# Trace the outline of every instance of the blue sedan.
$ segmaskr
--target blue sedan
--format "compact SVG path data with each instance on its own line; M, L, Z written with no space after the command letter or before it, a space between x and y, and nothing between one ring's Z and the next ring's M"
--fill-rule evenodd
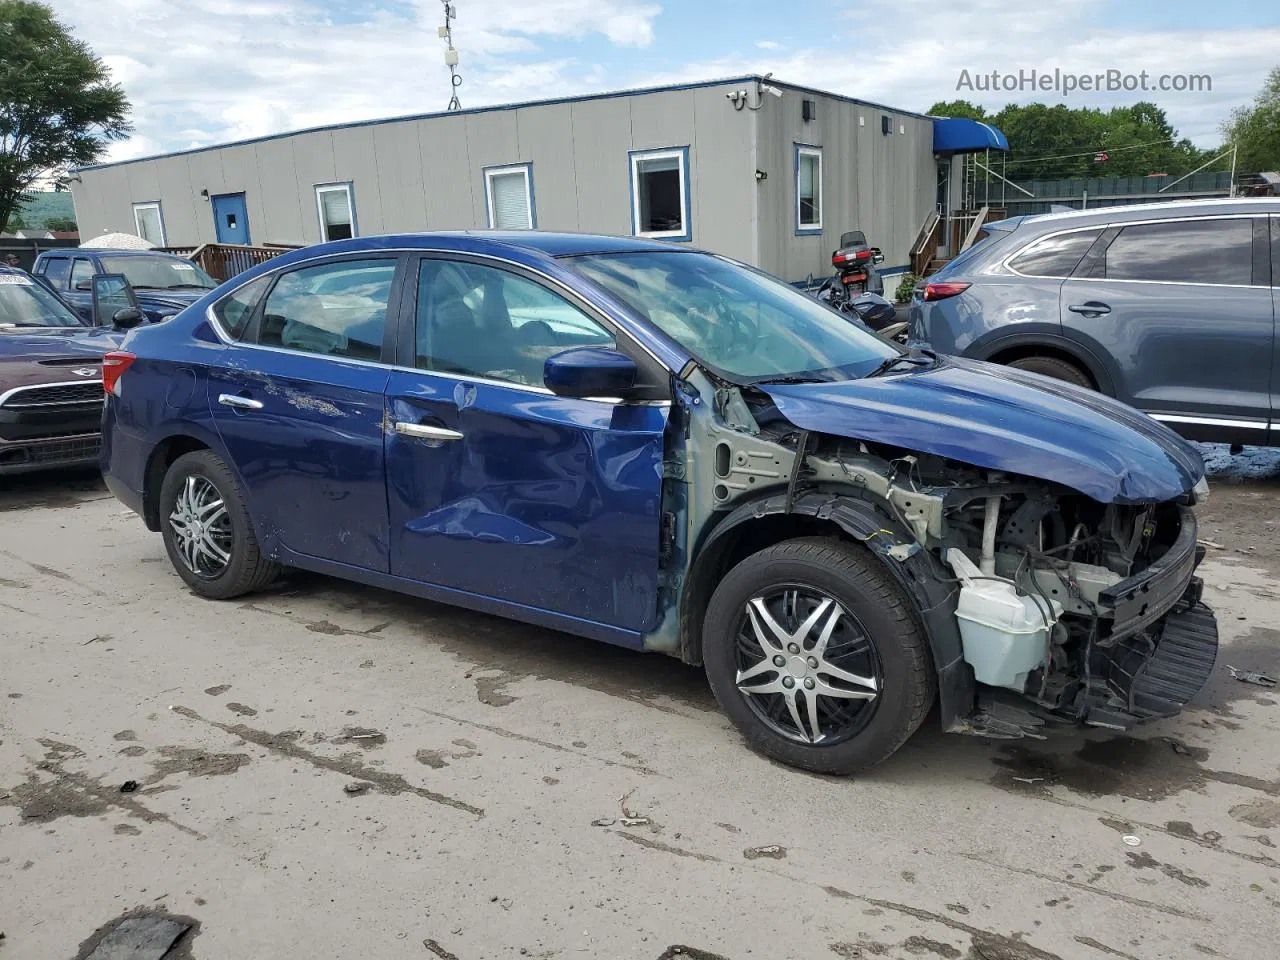
M526 232L429 234L352 239L294 251L232 279L161 325L135 328L105 362L103 468L110 490L161 534L173 566L195 593L219 601L261 588L293 566L701 663L716 697L752 748L802 769L844 774L877 764L904 743L936 701L946 730L1017 737L1053 717L1116 728L1176 712L1204 684L1217 652L1217 624L1201 600L1193 504L1208 493L1199 454L1167 429L1117 402L1040 376L896 347L782 283L747 266L681 245L618 238ZM1022 710L995 710L1012 697Z

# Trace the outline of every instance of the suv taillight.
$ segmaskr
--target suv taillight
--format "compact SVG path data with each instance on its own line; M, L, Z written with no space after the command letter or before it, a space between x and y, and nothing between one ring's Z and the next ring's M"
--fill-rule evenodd
M102 366L102 374L104 391L117 397L121 396L119 383L121 376L133 363L136 359L136 355L122 351L120 352L109 352L103 357Z
M924 301L936 301L956 296L962 293L972 285L966 282L931 282L926 284L923 297Z

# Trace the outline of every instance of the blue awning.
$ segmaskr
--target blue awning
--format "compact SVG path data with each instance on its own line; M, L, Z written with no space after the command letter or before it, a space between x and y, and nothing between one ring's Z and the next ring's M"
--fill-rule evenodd
M1005 135L997 128L990 124L966 118L938 118L934 120L933 135L933 148L935 153L946 153L951 154L994 150L1008 152L1009 146Z

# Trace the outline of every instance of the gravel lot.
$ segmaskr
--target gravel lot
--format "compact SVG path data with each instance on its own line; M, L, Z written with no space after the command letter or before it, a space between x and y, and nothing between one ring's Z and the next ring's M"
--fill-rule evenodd
M1219 478L1202 518L1202 536L1217 543L1203 569L1225 643L1212 684L1183 716L1124 736L1066 731L1043 743L995 744L940 734L931 722L887 764L861 779L825 779L782 768L749 753L717 710L700 673L674 662L309 575L294 576L264 595L219 605L193 598L169 567L160 540L86 474L0 481L0 958L70 960L100 927L139 907L187 917L198 925L179 955L205 960L282 957L477 960L484 958L970 958L974 960L1160 960L1275 957L1280 899L1280 693L1232 680L1227 665L1280 674L1279 458L1210 451Z

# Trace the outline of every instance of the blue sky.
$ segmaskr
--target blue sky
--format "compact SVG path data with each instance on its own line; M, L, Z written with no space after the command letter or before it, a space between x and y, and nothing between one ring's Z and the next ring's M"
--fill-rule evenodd
M997 108L1012 98L1105 107L1149 98L1164 107L1179 132L1207 148L1220 142L1219 127L1231 108L1252 99L1269 69L1280 64L1280 4L1224 0L1213 3L1081 0L1036 5L1022 0L615 0L454 0L464 107L767 71L787 80L912 110L925 110L935 101L964 96ZM442 109L449 98L448 77L436 28L442 20L440 0L55 0L55 11L105 59L134 102L137 134L110 152L117 159L323 124ZM1057 95L1048 93L982 95L955 90L961 72L1054 70L1080 73L1209 74L1212 91Z

